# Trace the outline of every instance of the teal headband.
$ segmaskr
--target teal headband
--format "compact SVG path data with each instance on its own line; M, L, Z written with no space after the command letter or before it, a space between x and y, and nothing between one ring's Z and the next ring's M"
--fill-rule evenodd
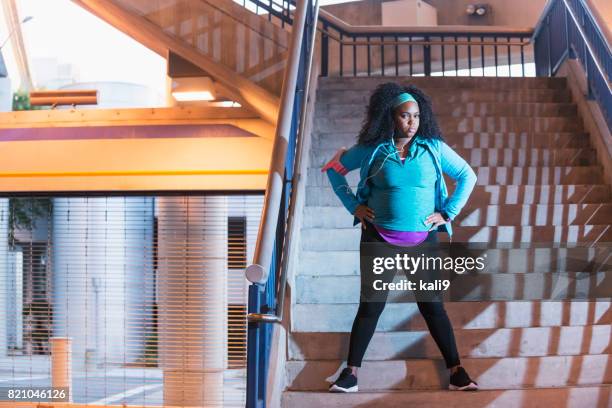
M416 100L410 93L406 93L404 92L395 97L392 103L392 107L396 107L404 103L409 101L414 102L418 104Z

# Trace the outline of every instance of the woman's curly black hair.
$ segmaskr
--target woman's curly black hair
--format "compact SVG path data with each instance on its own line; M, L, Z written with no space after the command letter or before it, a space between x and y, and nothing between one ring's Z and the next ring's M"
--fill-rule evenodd
M394 82L389 82L378 85L370 97L366 117L362 123L362 127L357 137L358 144L369 145L376 145L385 140L391 139L395 130L395 124L393 116L394 107L392 105L393 100L401 93L407 92L414 96L418 103L420 114L420 120L417 134L424 138L438 139L442 140L441 132L436 119L433 113L432 104L428 96L418 88L412 85L404 86Z

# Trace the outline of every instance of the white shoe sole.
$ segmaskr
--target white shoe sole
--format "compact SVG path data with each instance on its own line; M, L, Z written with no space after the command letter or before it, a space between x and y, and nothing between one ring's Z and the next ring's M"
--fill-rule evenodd
M358 392L358 385L352 386L354 387L346 388L340 387L334 384L329 388L329 392L336 392L349 393Z
M478 385L472 382L471 383L465 386L461 387L455 386L456 385L449 384L449 390L454 391L474 391L478 390Z

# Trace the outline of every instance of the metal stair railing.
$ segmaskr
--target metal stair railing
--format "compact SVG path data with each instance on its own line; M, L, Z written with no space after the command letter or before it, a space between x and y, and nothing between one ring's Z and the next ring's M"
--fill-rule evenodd
M321 76L379 76L420 75L459 76L459 72L466 72L470 76L523 76L528 76L524 65L532 60L531 44L530 39L534 30L527 28L514 28L479 26L472 27L458 26L414 27L353 26L322 10L319 19L321 27ZM513 73L510 66L520 64L520 73Z
M549 0L539 21L534 31L533 38L535 49L536 72L538 76L554 76L563 62L567 59L578 59L582 65L587 80L588 92L588 98L596 100L605 117L609 129L612 129L612 86L611 82L612 74L612 48L608 42L587 3L583 0Z
M269 323L282 321L282 314L286 283L286 269L291 227L298 175L295 170L299 168L302 135L304 130L305 115L316 32L317 17L319 8L318 0L298 0L292 22L292 29L288 60L283 82L281 97L281 104L274 142L261 222L259 228L253 263L247 267L245 274L248 280L253 283L249 286L247 346L247 395L246 404L248 408L265 407L266 389L269 362L272 327Z

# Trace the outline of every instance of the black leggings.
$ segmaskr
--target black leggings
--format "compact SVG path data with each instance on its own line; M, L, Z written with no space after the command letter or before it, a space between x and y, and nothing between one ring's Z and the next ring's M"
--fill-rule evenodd
M366 222L366 230L362 229L360 249L361 291L359 307L352 326L347 363L349 366L360 367L367 347L374 333L379 318L385 306L388 293L377 291L375 300L373 300L373 284L374 276L371 269L371 264L364 260L364 243L373 242L386 243L372 224ZM443 357L448 368L459 365L460 363L453 330L442 301L421 301L416 303L420 312L425 320L429 330ZM432 243L438 243L436 232L430 232L425 242ZM383 280L388 281L393 279L396 271L392 271L392 276L388 276Z

